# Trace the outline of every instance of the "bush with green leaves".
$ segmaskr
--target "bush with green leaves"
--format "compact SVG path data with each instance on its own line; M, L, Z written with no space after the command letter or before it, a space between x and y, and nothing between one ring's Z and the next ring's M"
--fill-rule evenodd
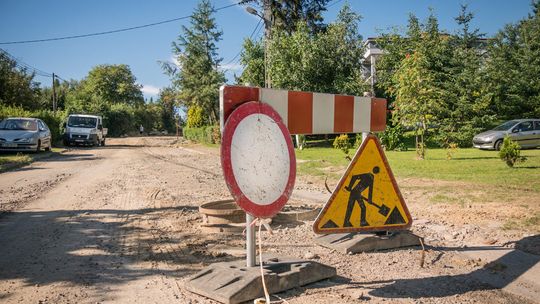
M44 121L50 129L53 143L60 143L62 136L62 125L65 120L67 115L65 111L57 111L56 113L50 110L42 110L30 111L26 110L21 107L3 106L5 107L0 107L0 120L5 118L12 117L21 117L38 118Z
M524 162L527 158L520 155L520 147L517 143L513 141L508 136L504 138L503 143L499 152L499 156L509 167L513 167L516 164L520 162Z
M183 135L186 139L201 143L210 144L221 144L221 135L219 126L204 126L202 127L183 127Z
M353 147L349 140L348 135L346 134L341 134L335 138L334 143L333 141L333 146L335 149L339 149L344 153L346 158L350 160L349 151L352 147Z
M399 124L394 125L396 126L387 125L385 131L379 134L379 138L385 150L390 151L396 150L399 151L403 151L407 150L406 146L404 142L404 128Z

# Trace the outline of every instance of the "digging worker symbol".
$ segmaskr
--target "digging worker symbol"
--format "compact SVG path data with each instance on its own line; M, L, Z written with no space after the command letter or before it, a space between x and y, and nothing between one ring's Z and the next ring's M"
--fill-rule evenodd
M374 206L379 209L379 213L386 216L388 214L389 208L384 205L379 206L372 201L373 195L373 190L375 174L380 173L380 167L374 166L371 172L355 175L352 176L348 186L344 189L350 192L343 227L351 227L355 226L350 221L350 219L355 203L358 203L361 211L360 218L360 226L370 226L366 219L366 203ZM368 193L367 198L361 194L368 188Z

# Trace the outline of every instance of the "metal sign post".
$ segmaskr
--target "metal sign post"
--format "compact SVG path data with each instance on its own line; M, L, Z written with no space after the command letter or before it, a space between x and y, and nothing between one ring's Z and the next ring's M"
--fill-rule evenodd
M248 213L246 213L246 266L249 267L254 267L256 264L256 248L255 227L251 225L254 220L254 217Z

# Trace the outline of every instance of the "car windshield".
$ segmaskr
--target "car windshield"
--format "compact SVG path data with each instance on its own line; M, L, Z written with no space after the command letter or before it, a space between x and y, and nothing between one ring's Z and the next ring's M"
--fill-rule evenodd
M37 129L37 125L36 121L32 120L20 119L7 119L0 121L0 130L17 130L36 131Z
M71 127L93 128L97 127L96 126L97 119L96 118L88 117L84 117L70 116L68 122L68 126Z
M513 121L508 121L500 125L493 129L493 130L498 131L504 131L508 130L513 126L519 122L515 120L511 120Z

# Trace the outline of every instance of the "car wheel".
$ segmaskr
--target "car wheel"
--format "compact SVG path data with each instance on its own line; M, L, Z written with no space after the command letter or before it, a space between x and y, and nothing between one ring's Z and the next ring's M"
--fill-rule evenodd
M45 151L51 151L51 144L49 144L45 149Z
M494 149L498 151L501 149L502 141L501 139L500 139L496 141L494 145Z
M41 149L41 142L39 139L37 145L35 152L35 153L39 153Z

